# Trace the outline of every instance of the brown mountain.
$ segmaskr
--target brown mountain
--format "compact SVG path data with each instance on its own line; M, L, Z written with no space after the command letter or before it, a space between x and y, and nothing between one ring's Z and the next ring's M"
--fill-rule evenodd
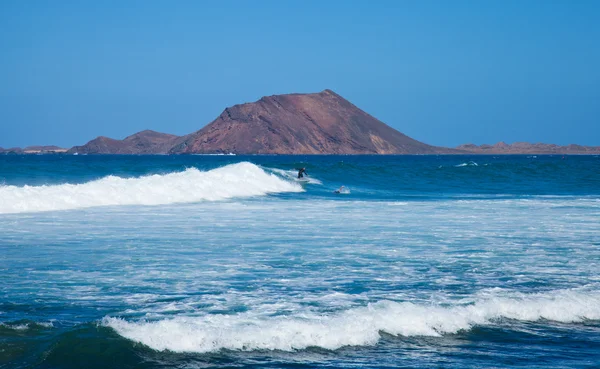
M331 90L325 90L319 93L277 95L260 98L257 102L237 105L225 109L219 117L199 131L178 139L169 153L227 153L250 154L419 154L452 153L457 150L431 146L415 140L399 132L361 110Z
M478 146L473 144L467 144L456 147L459 150L475 154L559 154L600 154L600 146L583 146L574 144L563 146L553 144L518 142L511 144L507 144L503 142L500 142L493 145L482 145Z
M82 146L76 146L67 151L68 153L91 154L162 154L167 153L179 137L174 135L156 132L151 130L145 130L129 136L122 140L118 140L102 136L90 141L86 144Z
M217 119L198 131L182 137L146 130L120 140L100 136L84 145L71 148L68 153L95 154L181 154L204 153L271 154L600 154L600 147L573 145L563 146L539 143L533 144L521 142L510 144L500 142L494 145L461 145L455 149L431 146L413 139L388 126L355 106L331 90L325 90L319 93L275 95L262 98L255 102L236 105L225 109Z

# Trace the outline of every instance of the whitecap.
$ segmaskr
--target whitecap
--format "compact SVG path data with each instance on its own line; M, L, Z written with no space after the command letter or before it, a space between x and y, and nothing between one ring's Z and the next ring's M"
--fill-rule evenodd
M260 196L273 193L292 192L303 191L300 185L266 172L254 164L247 162L242 162L207 171L201 171L195 168L190 168L184 171L161 175L157 174L134 178L123 178L111 175L100 179L81 184L69 184L34 186L0 186L0 213L16 213L74 209L101 206L132 205L155 205L204 201L215 201L241 197Z
M164 351L205 353L223 349L247 351L252 350L276 350L291 351L314 347L334 350L345 346L374 345L380 340L380 332L398 336L431 336L435 337L467 330L476 325L493 324L498 320L509 319L524 321L537 321L542 319L565 323L580 322L587 319L600 320L600 291L587 292L566 290L543 294L478 297L473 304L459 305L436 305L405 302L382 301L336 313L322 314L299 312L295 315L267 317L251 311L234 315L212 315L179 317L154 321L131 322L117 317L104 317L102 324L112 328L120 335L133 341L141 343L155 350Z

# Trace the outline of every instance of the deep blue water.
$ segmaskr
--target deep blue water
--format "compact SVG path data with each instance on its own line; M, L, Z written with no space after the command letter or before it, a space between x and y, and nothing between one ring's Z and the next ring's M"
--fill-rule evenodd
M0 156L0 368L204 368L227 367L254 368L369 368L414 367L473 368L506 367L575 368L600 367L600 157L593 156ZM294 177L298 167L307 167L308 182L298 182ZM347 191L334 193L342 184Z

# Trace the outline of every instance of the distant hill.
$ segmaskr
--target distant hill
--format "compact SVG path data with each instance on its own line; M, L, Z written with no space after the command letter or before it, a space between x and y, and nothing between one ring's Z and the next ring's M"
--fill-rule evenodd
M23 148L15 147L6 149L0 148L0 154L51 154L62 153L67 152L67 149L52 145L47 145L43 146L30 146Z
M21 148L17 147L7 148L5 149L0 147L0 154L22 154L23 152L23 150Z
M168 152L179 137L174 135L156 132L151 130L145 130L129 136L122 140L118 140L102 136L98 137L82 146L76 146L68 150L68 153L91 154L164 154Z
M480 154L561 154L600 154L600 146L583 146L574 144L563 146L553 144L518 142L512 144L508 144L503 142L500 142L493 145L482 145L478 146L473 144L464 144L456 148L467 153Z
M60 153L65 152L68 150L66 149L52 145L47 145L45 146L29 146L22 149L23 153Z
M600 154L600 147L574 145L562 146L551 144L518 142L511 144L500 142L494 145L482 145L466 144L453 148L435 147L413 139L394 129L365 112L331 90L325 90L319 93L274 95L264 97L255 102L236 105L226 108L214 121L197 131L182 137L148 130L142 131L120 140L100 136L83 145L70 148L67 153L92 154L202 154L224 153L247 154L531 154ZM44 153L51 146L25 148L0 149L0 153L22 153L29 149Z
M361 110L331 90L326 90L319 93L277 95L265 97L256 102L237 105L225 109L219 117L197 132L181 137L146 130L120 140L101 136L82 146L76 146L70 149L68 153L93 154L160 154L225 153L248 154L417 154L460 153L456 150L431 146L415 140L399 132Z
M392 128L361 110L331 90L325 90L319 93L276 95L262 98L256 102L237 105L225 109L219 117L202 129L179 139L169 153L225 153L248 154L420 154L453 153L457 150L431 146L415 140Z

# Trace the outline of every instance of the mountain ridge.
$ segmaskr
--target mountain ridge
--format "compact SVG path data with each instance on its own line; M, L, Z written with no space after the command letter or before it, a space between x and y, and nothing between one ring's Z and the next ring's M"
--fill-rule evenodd
M119 140L100 135L83 145L70 148L66 152L72 154L233 154L495 154L600 154L600 147L576 145L561 146L553 144L517 142L510 144L500 142L494 145L482 145L466 144L453 148L432 146L416 140L387 125L359 108L330 89L315 93L295 93L265 96L256 101L238 104L225 108L217 118L197 131L181 136L157 132L149 129L138 132ZM0 149L0 153L49 153L66 151L52 146L36 146L34 151L18 148Z

